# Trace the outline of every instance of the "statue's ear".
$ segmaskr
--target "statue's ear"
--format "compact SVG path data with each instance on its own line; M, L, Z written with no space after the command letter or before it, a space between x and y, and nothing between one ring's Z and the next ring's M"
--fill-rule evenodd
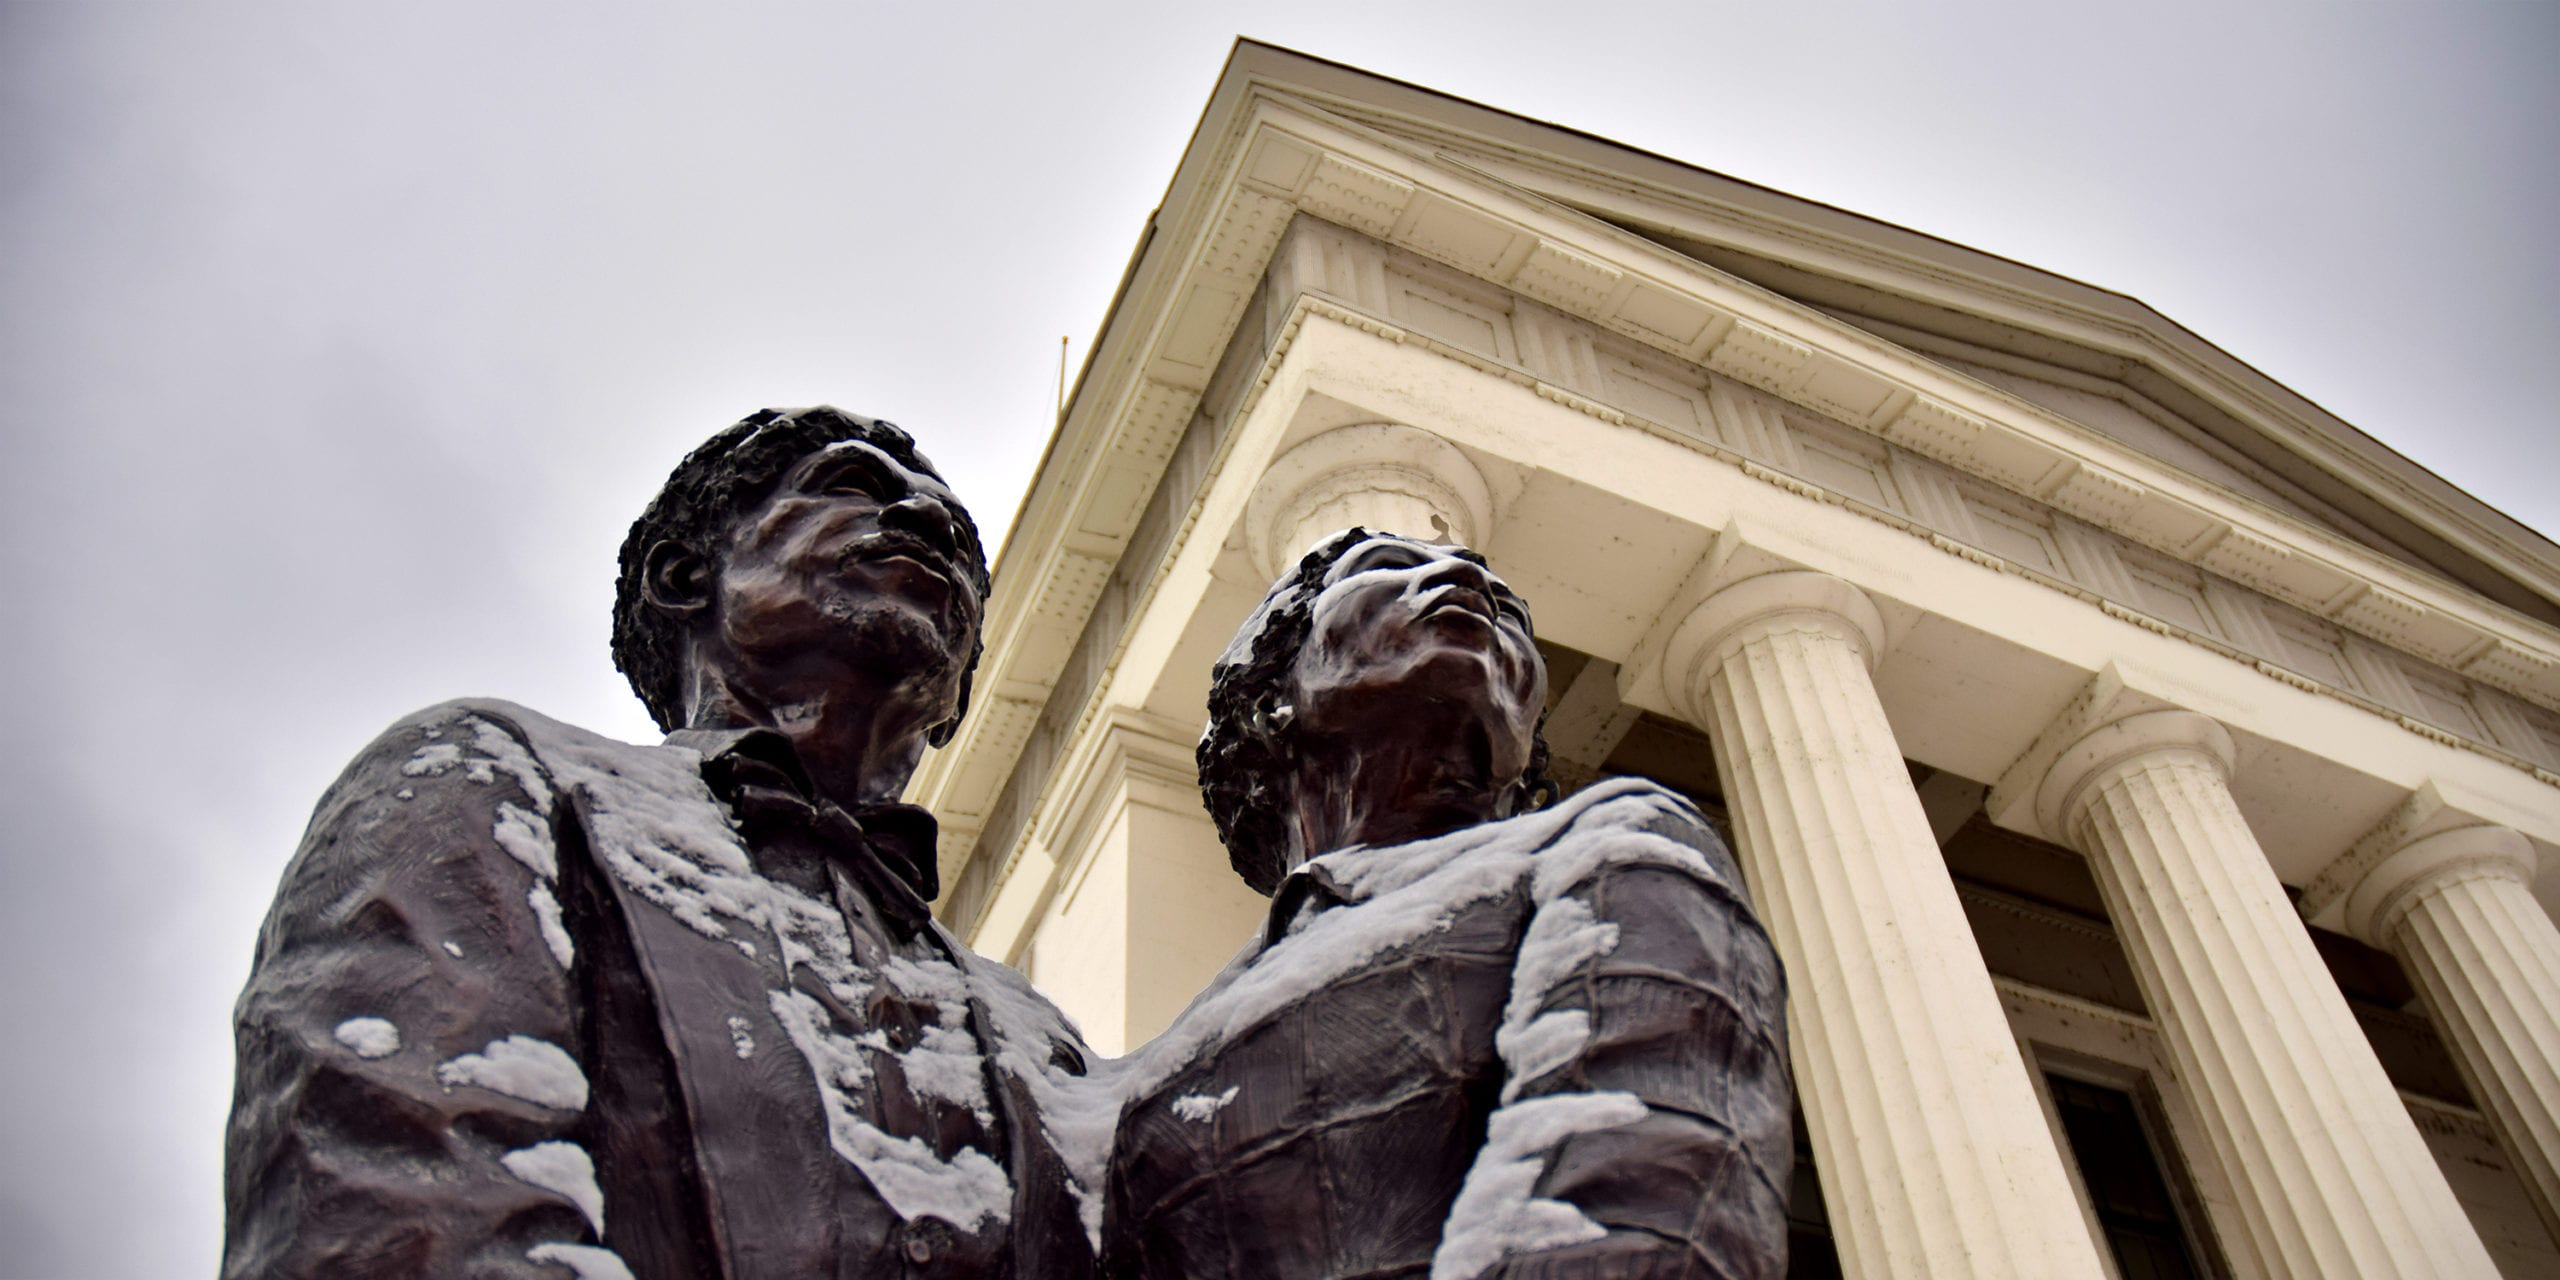
M673 540L661 540L650 548L644 561L642 580L643 594L652 606L678 616L688 618L710 605L712 591L712 576L710 563L686 544Z

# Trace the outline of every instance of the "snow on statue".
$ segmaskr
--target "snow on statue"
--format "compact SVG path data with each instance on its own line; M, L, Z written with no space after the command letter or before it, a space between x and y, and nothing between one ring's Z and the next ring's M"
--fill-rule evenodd
M1274 900L1265 930L1162 1035L1118 1066L1124 1107L1107 1169L1105 1272L1151 1278L1374 1276L1783 1276L1791 1143L1781 970L1725 848L1690 803L1651 782L1610 779L1548 809L1538 720L1546 681L1523 604L1471 552L1353 529L1326 541L1274 589L1218 663L1199 761L1210 807L1239 874Z
M615 657L670 737L657 747L616 743L498 701L445 703L393 725L331 787L283 880L238 1011L239 1073L226 1159L226 1277L732 1277L1221 1277L1782 1274L1789 1134L1782 976L1722 845L1687 801L1651 783L1616 779L1544 808L1543 673L1523 604L1468 551L1352 530L1317 549L1265 601L1217 667L1200 759L1207 800L1239 873L1274 900L1266 929L1163 1036L1119 1063L1092 1063L1071 1025L1011 970L971 954L929 917L937 885L935 820L897 799L927 742L945 742L966 705L988 580L974 527L904 432L827 408L752 415L685 459L623 546Z
M1079 1114L1084 1051L1072 1027L1010 970L972 955L928 917L937 882L934 819L896 801L927 742L945 740L965 707L988 581L974 525L904 433L889 424L823 408L751 415L684 459L623 546L615 657L670 737L658 747L614 743L503 702L458 701L409 716L367 748L325 796L280 888L239 1007L237 1088L227 1147L225 1277L1072 1276L1091 1273L1099 1188L1074 1183L1043 1118Z

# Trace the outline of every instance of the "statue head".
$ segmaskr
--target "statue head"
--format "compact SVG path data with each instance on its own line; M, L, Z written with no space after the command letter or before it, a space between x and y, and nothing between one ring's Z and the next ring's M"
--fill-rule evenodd
M1533 809L1552 796L1542 733L1545 673L1526 606L1472 550L1353 528L1323 541L1274 586L1213 668L1208 725L1197 752L1204 797L1237 872L1256 890L1269 895L1295 863L1335 846L1327 841L1385 843L1424 837Z
M974 523L906 433L893 424L824 406L793 411L765 409L727 428L687 455L633 526L622 546L613 633L614 659L661 727L672 730L692 721L710 664L762 665L826 680L830 665L887 679L901 694L927 703L926 740L946 743L961 718L981 646L979 631L989 575Z

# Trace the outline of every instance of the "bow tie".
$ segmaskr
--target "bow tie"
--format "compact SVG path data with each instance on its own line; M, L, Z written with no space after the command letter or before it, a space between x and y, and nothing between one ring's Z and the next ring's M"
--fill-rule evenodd
M810 874L818 864L833 864L849 874L905 940L929 919L929 900L938 893L937 823L925 809L896 802L866 804L849 811L818 795L787 741L777 734L752 732L703 764L702 771L715 794L728 804L760 872L819 892L824 878Z

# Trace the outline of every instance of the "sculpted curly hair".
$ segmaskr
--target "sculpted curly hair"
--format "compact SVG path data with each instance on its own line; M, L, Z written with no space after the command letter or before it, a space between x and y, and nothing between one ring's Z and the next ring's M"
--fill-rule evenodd
M1272 895L1286 874L1296 753L1291 717L1281 713L1298 653L1311 631L1313 605L1329 569L1355 547L1380 534L1355 526L1331 537L1310 551L1275 585L1215 665L1208 700L1208 724L1195 754L1205 802L1236 872L1259 894ZM1546 771L1549 757L1542 716L1523 775L1533 809L1549 804L1558 789ZM1451 548L1455 554L1480 566L1487 563L1471 549Z
M620 550L612 645L615 661L660 727L672 731L682 723L684 628L680 621L649 604L642 589L648 550L661 541L673 541L709 558L733 523L768 496L782 475L806 456L843 440L858 440L875 447L905 468L940 479L940 473L917 451L910 436L892 423L824 406L796 410L764 409L723 430L686 456L630 530ZM960 564L982 602L989 591L990 577L976 527L965 509L951 508L961 550ZM982 644L974 647L964 670L952 724L964 713Z

